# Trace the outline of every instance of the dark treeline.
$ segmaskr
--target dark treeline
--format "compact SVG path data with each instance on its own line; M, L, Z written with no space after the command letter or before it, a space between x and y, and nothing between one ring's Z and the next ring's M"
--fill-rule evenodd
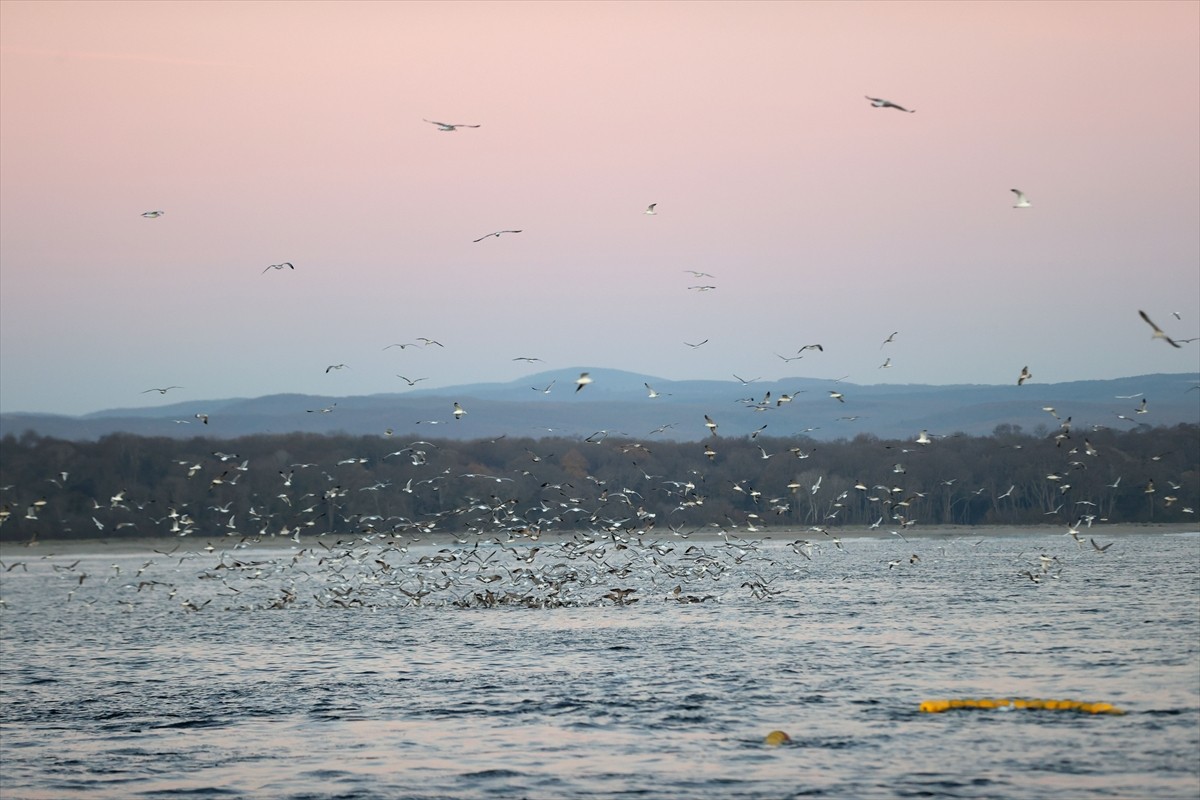
M588 439L502 437L494 440L405 442L376 436L266 435L227 440L147 438L117 433L89 443L28 435L0 439L0 480L4 517L0 537L7 541L94 537L265 535L422 531L493 533L523 531L721 527L749 531L784 526L900 529L932 525L1073 525L1080 521L1157 522L1193 520L1200 490L1200 426L1182 426L1077 432L1064 428L1047 437L1002 425L987 437L950 436L927 443L879 439L870 435L829 443L803 438L710 438L705 442L641 442L599 434Z

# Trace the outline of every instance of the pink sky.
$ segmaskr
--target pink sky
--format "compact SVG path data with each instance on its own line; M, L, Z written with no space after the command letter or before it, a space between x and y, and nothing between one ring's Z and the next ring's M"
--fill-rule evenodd
M397 374L429 378L421 387L518 378L532 370L611 366L668 378L827 377L862 383L1012 383L1026 364L1040 383L1200 369L1200 341L1176 350L1152 339L1138 308L1179 339L1200 336L1200 4L1188 2L949 3L204 3L5 2L0 18L0 410L79 413L103 408L285 392L360 394L406 390ZM916 109L914 115L869 106L867 93ZM780 357L816 341L826 350L786 364ZM443 134L422 118L483 126ZM382 349L426 335L446 347ZM1034 207L1013 210L1013 186L1026 191ZM524 233L472 243L479 235L508 227ZM889 370L878 345L895 330ZM143 388L182 385L165 399ZM262 271L286 259L296 271Z

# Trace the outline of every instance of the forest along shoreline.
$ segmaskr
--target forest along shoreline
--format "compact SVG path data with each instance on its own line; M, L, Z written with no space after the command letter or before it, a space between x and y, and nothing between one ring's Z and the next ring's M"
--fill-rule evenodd
M24 543L87 539L223 537L233 540L334 536L490 537L571 535L575 531L651 536L725 531L750 538L824 529L841 534L899 531L906 536L941 526L1051 529L1109 524L1194 523L1200 503L1200 424L1118 430L1098 426L1072 430L1065 420L1051 436L1001 424L990 437L914 435L910 440L881 439L868 433L828 443L795 436L723 437L717 431L693 441L661 441L608 435L589 437L406 440L379 436L267 435L231 440L150 438L118 433L90 443L29 435L0 438L0 541Z

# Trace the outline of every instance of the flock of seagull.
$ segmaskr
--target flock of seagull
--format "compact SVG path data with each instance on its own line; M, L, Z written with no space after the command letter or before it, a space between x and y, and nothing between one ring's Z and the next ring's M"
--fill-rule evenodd
M280 471L281 493L268 504L284 511L268 512L256 504L238 510L220 494L250 468L247 460L210 478L213 512L230 515L225 531L201 531L191 511L174 508L157 521L159 532L178 537L219 536L220 548L210 542L201 550L160 549L132 576L121 576L119 565L104 581L118 581L130 610L148 597L162 595L192 613L220 598L225 607L282 608L309 602L322 606L367 607L410 605L550 607L597 604L627 605L650 597L683 604L719 601L731 592L765 601L782 593L778 578L806 570L811 562L831 552L847 553L841 539L826 526L812 525L810 538L766 542L764 519L753 512L740 524L719 524L688 530L669 525L669 535L658 536L656 515L645 511L635 488L608 486L602 476L587 476L599 490L589 499L572 486L544 484L538 498L506 498L489 491L469 497L466 505L422 519L384 518L364 513L350 515L359 533L331 542L316 533L321 515L331 513L351 491L336 484L318 495L289 493L297 471L317 465L293 464L287 473ZM908 513L918 494L896 501L885 485L892 537L906 553L880 562L887 571L916 569L932 559L917 553L903 533L917 523ZM1036 583L1062 575L1063 557L1043 554L1015 574ZM681 508L703 503L694 474L661 481L662 490L678 493ZM100 577L51 560L54 574L70 587L69 600ZM408 457L418 469L429 463L430 442L414 442L390 455ZM714 459L719 423L705 414L705 458ZM1196 339L1174 339L1139 310L1155 337L1176 348ZM512 478L471 471L458 477L498 487ZM437 491L440 474L395 489L402 492ZM687 288L699 292L715 290L711 273L686 269L697 282ZM113 514L130 509L123 491L95 509ZM916 111L883 98L866 96L872 107L912 114ZM587 530L556 528L567 515L587 514ZM424 119L444 134L482 126ZM790 362L825 347L813 342L779 358ZM384 347L443 347L439 341L425 337ZM1065 534L1082 547L1081 527L1096 518L1083 516ZM473 243L522 233L523 229L500 229L473 239ZM769 392L754 407L764 409L791 401L788 395L772 398ZM1025 192L1013 188L1016 210L1033 207ZM93 517L99 531L118 530L130 522L105 522ZM822 491L820 476L812 487L788 484L790 493ZM923 449L938 437L923 430L912 442ZM2 571L29 570L29 560L0 564ZM267 265L261 272L297 270L291 261ZM574 381L576 395L594 381L585 371ZM206 469L201 463L183 463L189 480ZM1092 555L1104 556L1112 545L1091 540ZM36 519L47 501L30 504L25 519ZM142 391L164 395L183 386L167 385ZM459 421L469 412L455 400L451 415ZM789 503L783 495L768 502L777 513ZM1026 365L1016 379L1019 386L1033 379ZM376 493L390 488L383 482L357 490ZM828 398L845 405L845 394L835 387ZM397 375L411 387L427 378ZM600 444L608 433L601 430L585 441ZM432 542L434 534L453 540L442 548ZM349 367L340 362L326 366L326 374ZM143 212L146 219L161 218L164 210ZM658 203L650 203L643 214L658 215ZM900 334L895 330L880 345L881 351ZM889 516L881 515L868 532L879 529ZM238 456L214 452L221 464ZM216 559L206 564L192 563L203 554ZM264 547L272 542L289 544L286 550ZM194 418L208 425L209 415L197 412ZM662 396L647 383L648 399ZM519 356L513 361L538 362L537 357ZM0 526L13 514L6 504ZM740 483L730 491L753 492ZM336 404L312 412L332 413ZM551 385L531 388L549 394ZM708 339L685 345L701 348ZM888 356L878 368L892 366Z

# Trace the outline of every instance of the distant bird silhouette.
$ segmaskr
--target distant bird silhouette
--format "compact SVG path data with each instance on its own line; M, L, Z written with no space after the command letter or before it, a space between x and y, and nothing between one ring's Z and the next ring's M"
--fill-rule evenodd
M1022 369L1018 379L1018 386L1023 385L1023 383L1029 380L1033 377L1027 366L1022 368Z
M283 262L279 264L273 264L266 267L263 271L263 273L273 269L276 270L281 270L286 268L294 270L294 265L290 262Z
M503 234L510 233L514 234L524 232L521 230L501 230L486 234L472 241L475 243L482 241L487 238L492 237L499 237Z
M872 106L878 108L893 108L906 113L915 113L915 110L910 110L906 108L885 99L866 96L866 98L870 101Z
M1027 208L1031 207L1031 203L1028 200L1023 192L1017 189L1010 189L1016 196L1016 201L1013 208Z
M184 388L180 386L169 386L164 388L153 388L142 391L141 393L157 392L165 395L169 391L174 389Z
M422 118L423 120L438 127L439 131L448 132L453 132L460 128L478 128L482 126L475 124L453 124L434 121Z
M157 218L163 216L165 212L160 210L155 211L148 211L141 214L142 217L152 219Z
M657 215L656 208L657 203L650 203L646 209L643 213L647 215Z

